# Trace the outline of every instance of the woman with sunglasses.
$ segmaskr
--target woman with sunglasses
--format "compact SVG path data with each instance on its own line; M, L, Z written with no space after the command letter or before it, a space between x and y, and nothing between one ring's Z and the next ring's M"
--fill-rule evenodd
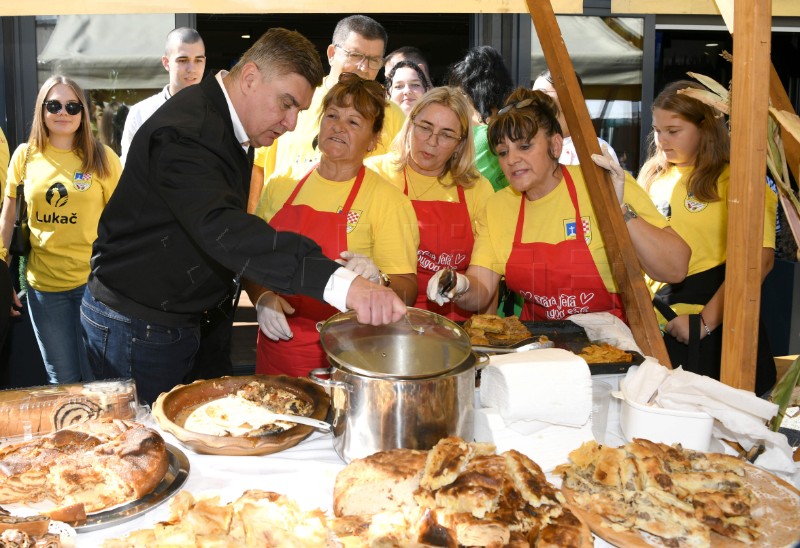
M380 84L351 73L343 73L323 99L318 140L321 161L298 181L289 175L270 177L255 213L277 230L298 232L314 240L328 257L339 261L349 269L378 284L389 285L406 304L413 304L417 294L416 255L419 238L414 210L406 197L371 170L364 168L364 158L376 145L382 129L386 104L385 88ZM315 325L338 312L334 307L309 298L295 295L280 295L261 287L247 284L246 289L256 308L260 328L257 343L256 373L306 376L313 368L328 367Z
M8 248L14 222L18 182L24 181L24 196L27 208L31 248L27 261L28 311L51 384L69 383L94 379L81 333L80 304L89 273L92 244L96 238L99 217L116 186L122 169L118 156L93 136L83 90L72 79L59 75L49 77L39 91L29 141L19 146L12 156L0 223L3 245Z
M486 205L485 216L478 221L478 236L466 276L459 275L456 286L445 295L435 296L440 301L454 300L466 309L478 310L488 302L503 274L509 288L525 298L521 318L531 320L559 320L573 314L608 312L624 319L622 302L612 275L605 247L579 166L564 166L558 163L563 139L553 99L541 92L517 88L488 126L489 145L495 151L510 186L494 194ZM645 192L616 164L611 174L615 192L633 244L643 270L654 279L678 282L685 277L690 253L689 248L658 212ZM429 292L436 281L435 277L429 284Z
M463 274L470 263L476 227L476 220L483 212L486 202L494 193L490 183L474 168L474 146L471 137L471 120L472 108L465 96L455 87L438 87L423 95L415 105L393 144L394 152L367 160L367 164L404 192L411 200L419 223L420 239L417 269L419 291L415 306L435 312L455 320L466 320L472 314L451 303L437 304L428 300L426 293L429 279L446 269L454 269Z

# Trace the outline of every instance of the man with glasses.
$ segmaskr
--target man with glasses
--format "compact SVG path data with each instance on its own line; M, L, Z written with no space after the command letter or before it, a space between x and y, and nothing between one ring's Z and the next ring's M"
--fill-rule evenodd
M401 320L407 308L392 290L372 283L325 257L317 243L297 233L275 231L263 220L245 211L253 147L267 146L295 127L299 112L309 107L314 88L322 82L323 67L315 47L299 33L275 27L263 35L240 59L230 72L222 71L181 92L155 112L137 134L118 186L100 218L91 264L91 272L81 308L83 332L94 373L99 378L134 377L140 399L152 404L158 394L182 383L197 359L201 327L210 313L229 302L241 277L280 293L303 295L323 300L341 310L354 309L360 321L376 325Z
M121 143L121 160L124 165L133 136L142 124L162 105L171 97L186 87L197 84L201 81L206 64L206 58L204 42L198 32L194 29L186 27L180 27L171 31L167 36L164 56L162 56L162 64L169 74L169 83L160 91L154 95L132 106L125 121Z
M264 183L272 175L293 175L299 179L319 160L320 154L315 145L315 138L318 134L322 100L329 89L338 82L340 74L344 72L354 73L365 79L374 80L382 67L388 36L383 26L372 18L362 15L353 15L340 20L335 27L332 43L327 47L327 56L331 69L321 86L317 87L310 108L299 116L296 130L268 148L259 150L256 157L248 209L253 212ZM386 153L394 137L401 130L405 117L399 106L387 100L384 126L378 143L371 156Z

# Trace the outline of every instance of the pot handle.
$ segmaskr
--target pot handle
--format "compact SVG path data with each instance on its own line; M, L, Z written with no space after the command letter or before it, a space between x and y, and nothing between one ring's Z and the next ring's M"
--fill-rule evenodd
M318 368L311 370L308 374L308 378L314 383L327 388L340 388L349 392L352 392L353 388L350 384L343 382L320 378L319 375L325 375L330 376L335 369L331 367L329 368Z
M321 332L323 326L325 322L324 321L320 321L316 323L316 326L315 326L318 333Z
M487 353L475 351L474 353L478 360L476 366L476 370L481 370L487 366L490 362L490 357Z

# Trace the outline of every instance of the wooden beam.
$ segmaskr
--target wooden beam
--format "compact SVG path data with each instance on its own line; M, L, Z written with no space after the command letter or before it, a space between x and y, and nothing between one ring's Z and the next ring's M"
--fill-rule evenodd
M579 157L581 167L615 280L622 297L629 325L635 340L643 352L658 359L662 364L669 366L670 362L656 319L649 292L645 285L643 275L607 173L591 161L591 153L601 153L593 126L551 4L549 0L526 0L540 41L548 68L553 76L555 88Z
M731 386L751 390L755 388L755 377L761 285L761 254L763 240L768 102L770 67L771 0L736 0L734 10L735 25L731 117L731 174L728 209L727 260L723 325L723 344L720 381Z
M611 11L613 15L628 14L676 14L699 15L714 15L719 14L714 0L611 0ZM772 16L800 16L800 3L796 0L772 0Z
M326 0L296 0L292 2L282 2L274 0L173 0L169 2L157 0L31 0L25 2L6 0L0 3L0 16L56 15L77 14L130 14L163 13L338 13L346 14L353 13L371 14L400 12L405 13L527 13L525 2L521 0L460 0L456 2L433 2L426 0L407 0L400 5L388 2L378 2L362 0L340 0L333 2ZM583 14L583 0L552 0L559 14Z
M769 78L769 96L772 106L780 110L786 111L795 114L793 106L782 84L779 75L771 63ZM795 180L800 184L800 143L789 131L781 131L781 137L783 141L785 154L788 166Z

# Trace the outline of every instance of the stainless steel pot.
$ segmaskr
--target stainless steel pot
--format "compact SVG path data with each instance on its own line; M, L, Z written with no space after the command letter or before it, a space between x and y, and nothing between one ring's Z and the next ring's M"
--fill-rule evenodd
M335 450L346 463L379 451L397 448L430 449L443 437L456 436L472 440L476 365L488 363L488 357L472 353L468 336L462 328L446 318L424 310L409 308L408 320L385 326L365 326L356 322L354 312L340 313L317 327L332 367L325 369L316 369L309 373L310 380L330 389ZM423 328L425 333L419 334L412 329L411 324Z

